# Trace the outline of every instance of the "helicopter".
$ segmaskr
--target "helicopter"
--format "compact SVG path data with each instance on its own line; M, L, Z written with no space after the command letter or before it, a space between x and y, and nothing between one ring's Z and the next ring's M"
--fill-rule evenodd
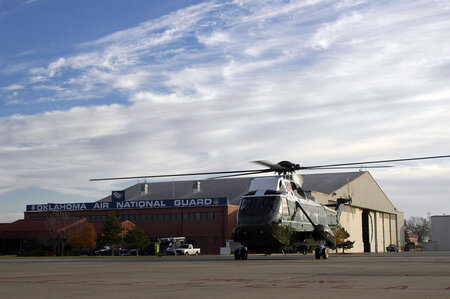
M233 240L242 244L241 248L235 250L234 255L236 260L246 260L249 252L256 253L262 253L268 255L275 252L296 251L305 252L312 248L316 248L315 253L316 259L328 259L327 247L336 248L336 240L333 232L339 225L339 218L342 212L344 204L351 204L351 197L338 199L334 209L329 206L323 205L307 197L302 187L302 176L292 173L283 173L278 176L255 178L250 182L249 192L242 197L238 211L237 224L232 233ZM283 161L274 165L279 166L288 161Z
M237 217L237 224L232 233L233 240L240 243L241 247L234 251L234 259L239 260L248 260L248 253L260 253L267 254L291 251L305 252L309 250L314 250L315 259L328 259L328 248L334 249L336 245L336 239L333 230L339 227L339 219L345 204L351 205L352 199L350 195L345 198L338 198L335 204L321 204L307 197L302 187L304 178L295 171L312 170L362 168L376 168L393 167L385 165L366 165L431 159L450 158L450 155L422 157L358 162L322 165L304 166L288 161L283 161L276 163L260 160L252 162L267 167L262 169L239 170L154 175L148 176L136 176L92 179L89 181L153 178L208 175L220 175L210 179L215 179L273 172L275 176L256 177L251 180L248 191L241 199Z

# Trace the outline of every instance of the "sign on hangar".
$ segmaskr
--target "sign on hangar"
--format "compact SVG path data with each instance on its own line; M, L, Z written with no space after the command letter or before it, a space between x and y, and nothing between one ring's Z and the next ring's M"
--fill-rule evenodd
M97 202L85 203L65 203L59 204L55 203L43 204L26 205L26 211L29 212L58 211L69 211L92 210L123 209L135 209L154 208L177 207L193 207L216 206L228 205L228 199L223 197L219 198L202 198L180 199L150 200L128 201Z

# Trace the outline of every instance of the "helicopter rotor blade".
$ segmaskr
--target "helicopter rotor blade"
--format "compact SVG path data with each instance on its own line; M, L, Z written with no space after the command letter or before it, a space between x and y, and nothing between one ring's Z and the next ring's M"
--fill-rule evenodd
M353 169L372 168L391 168L395 166L382 165L384 166L367 166L361 165L359 166L345 166L339 167L341 166L333 167L322 167L306 168L306 170L319 170L323 169L327 170L340 169Z
M269 161L263 160L256 160L251 162L254 163L262 165L267 167L271 170L269 171L284 171L285 169L281 166L278 164L273 163Z
M159 178L172 177L192 176L211 175L221 175L216 178L221 178L237 176L270 172L275 172L279 174L293 173L297 170L310 170L333 169L367 168L382 168L393 167L384 165L374 166L365 166L365 164L390 163L393 162L420 160L446 158L450 158L450 155L442 155L440 156L434 156L410 158L383 160L333 164L323 165L305 166L301 167L299 164L295 164L288 161L282 161L276 164L268 161L261 160L253 161L254 163L269 167L264 169L239 170L223 171L205 172L189 173L167 174L156 175L138 176L116 177L90 179L90 181L122 180L133 179Z
M221 174L225 174L230 173L228 174L238 173L241 175L249 173L253 173L260 172L263 170L252 169L254 170L240 170L226 171L206 172L190 173L168 174L159 175L137 176L118 177L102 178L96 178L88 180L90 181L96 181L117 180L137 179L154 178L172 177L191 176L208 175ZM269 171L271 170L266 170Z
M318 169L318 168L322 169L326 167L334 167L356 165L372 164L383 163L400 162L405 161L424 160L431 159L450 158L450 155L442 155L440 156L416 157L414 158L392 159L388 160L368 161L360 162L342 163L336 164L320 165L310 166L300 167L303 169Z
M244 175L259 174L270 172L272 172L272 170L270 169L264 169L266 170L262 170L253 172L249 172L237 174L234 174L221 176L209 178L210 179L217 179L226 178L242 176Z

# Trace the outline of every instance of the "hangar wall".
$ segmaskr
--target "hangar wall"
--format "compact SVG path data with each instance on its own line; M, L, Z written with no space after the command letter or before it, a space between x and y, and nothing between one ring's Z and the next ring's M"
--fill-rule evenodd
M318 201L323 204L336 203L337 198L342 197L346 199L350 193L352 200L351 206L345 206L341 216L340 223L347 230L350 235L349 240L355 241L353 249L347 250L349 252L385 252L388 245L393 244L397 244L399 248L403 248L405 244L404 227L404 217L403 212L398 211L379 186L369 172L364 172L350 180L345 184L336 189L326 193L314 191L311 192L312 196Z
M436 215L431 217L431 240L428 244L428 250L450 250L450 215Z
M393 244L397 244L404 247L404 243L399 235L399 230L403 227L400 223L398 215L394 214L375 211L370 211L368 216L369 220L367 229L369 233L367 237L370 244L370 251L365 250L364 246L363 225L363 209L346 206L341 216L340 223L346 229L350 235L349 240L355 241L354 247L346 251L351 252L385 252L388 245Z

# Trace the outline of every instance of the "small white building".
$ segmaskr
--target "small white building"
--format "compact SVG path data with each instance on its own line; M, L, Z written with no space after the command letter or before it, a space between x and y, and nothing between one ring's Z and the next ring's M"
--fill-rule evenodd
M450 215L437 215L435 216L431 216L431 239L428 243L428 250L450 250Z

